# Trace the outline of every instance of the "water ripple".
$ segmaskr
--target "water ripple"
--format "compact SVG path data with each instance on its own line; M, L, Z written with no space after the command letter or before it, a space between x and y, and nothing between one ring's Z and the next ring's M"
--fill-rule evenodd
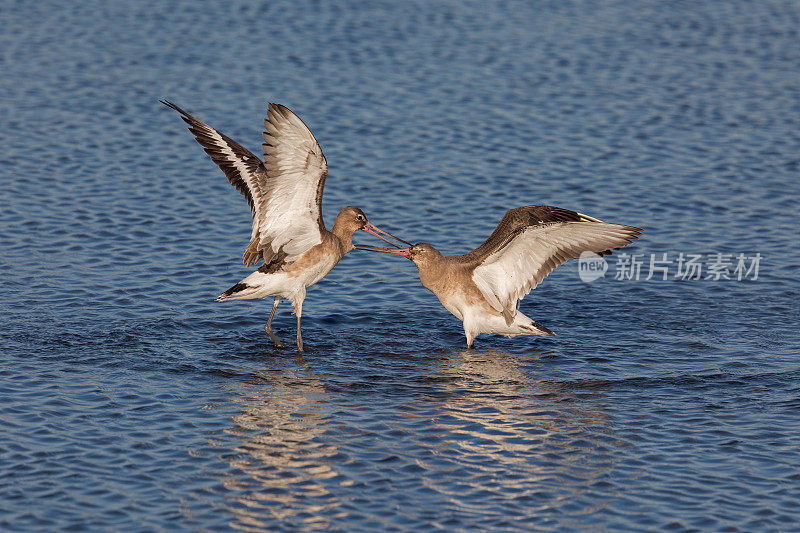
M0 271L3 281L0 375L0 529L7 531L99 530L108 531L448 530L790 530L800 522L798 340L797 179L800 127L797 6L789 2L631 3L469 2L375 4L286 2L228 4L85 2L66 10L49 4L13 1L3 13L0 153ZM548 339L479 337L474 351L465 351L462 327L418 282L413 264L374 254L353 252L310 292L304 307L305 355L274 349L263 334L266 302L213 303L213 298L249 272L238 263L250 231L246 205L158 98L172 98L257 153L265 101L283 102L302 116L322 143L330 168L323 209L328 223L342 205L360 205L375 223L411 241L427 240L449 254L478 246L509 207L546 202L646 229L630 253L759 253L764 257L757 282L579 280L575 265L560 267L522 303L522 310L558 333ZM294 336L294 318L284 306L273 325L284 341Z

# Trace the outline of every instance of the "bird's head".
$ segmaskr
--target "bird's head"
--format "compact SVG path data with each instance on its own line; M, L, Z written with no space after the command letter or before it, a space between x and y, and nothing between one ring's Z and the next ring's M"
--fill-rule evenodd
M349 206L342 209L334 222L334 227L339 226L343 228L348 233L352 235L354 232L367 226L369 223L365 214L360 208Z
M414 262L418 266L426 265L438 259L442 255L438 250L428 243L422 242L414 245L407 249L407 253L405 256Z

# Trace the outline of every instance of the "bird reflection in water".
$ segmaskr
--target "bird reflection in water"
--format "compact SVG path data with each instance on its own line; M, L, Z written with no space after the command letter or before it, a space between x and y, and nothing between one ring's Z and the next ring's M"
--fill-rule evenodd
M487 527L509 520L533 523L537 517L559 515L564 526L590 526L589 515L611 498L615 485L608 480L619 443L613 431L601 387L577 381L536 380L538 365L552 367L551 352L518 355L495 351L469 351L417 358L404 370L366 375L359 369L326 360L293 363L280 359L233 390L232 401L242 409L228 432L235 440L233 453L224 456L234 471L225 483L237 529L335 529L346 524L355 527L380 515L382 520L426 524L441 510L450 510L454 521L462 511L467 524L472 513L480 512ZM309 369L309 365L325 368L331 375Z
M238 523L233 527L246 530L263 530L277 523L292 524L307 530L326 529L338 503L329 491L324 481L337 477L332 459L338 452L338 446L323 437L331 420L330 412L320 400L325 394L325 378L315 376L313 372L300 372L296 369L272 368L266 371L258 373L235 389L235 401L242 407L242 413L234 418L235 425L226 431L240 442L228 459L230 466L241 473L224 480L225 488L235 495L231 499L231 508Z
M601 388L577 381L535 380L537 360L548 358L553 352L544 352L522 356L494 350L482 352L464 350L443 361L431 374L440 387L402 410L408 417L429 419L423 440L439 447L438 456L452 458L461 483L470 487L469 494L485 496L470 503L488 513L504 508L508 511L507 501L525 496L527 503L519 509L519 520L542 509L558 507L569 501L570 514L582 515L603 506L609 495L606 481L614 461L614 451L621 443L614 434ZM437 493L453 492L452 477L426 476L425 487ZM577 518L573 525L588 525Z

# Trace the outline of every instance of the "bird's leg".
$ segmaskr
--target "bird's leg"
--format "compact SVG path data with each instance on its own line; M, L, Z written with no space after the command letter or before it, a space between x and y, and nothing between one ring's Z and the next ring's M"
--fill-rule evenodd
M286 346L276 337L271 328L271 324L280 300L281 298L280 296L276 296L274 300L273 306L267 323L265 326L265 330L268 335L274 343L276 347L281 348Z
M295 312L297 319L297 339L296 339L298 351L303 352L304 350L301 331L302 301L298 301L300 302L295 303Z
M297 344L298 350L299 352L303 352L304 350L301 331L301 317L298 313L297 318Z
M467 341L467 349L472 349L474 344L474 340L477 335L475 332L468 330L465 326L465 334Z

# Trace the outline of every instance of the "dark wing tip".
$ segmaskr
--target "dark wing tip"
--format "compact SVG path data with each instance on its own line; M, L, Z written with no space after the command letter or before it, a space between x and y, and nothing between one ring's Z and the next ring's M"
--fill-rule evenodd
M170 108L175 110L180 113L184 115L189 115L186 112L174 103L168 100L159 100L159 102Z
M271 102L268 102L268 107L266 117L264 121L265 128L269 131L271 126L275 127L276 118L277 119L285 118L285 113L281 110L286 108L282 105ZM268 132L264 132L265 136Z
M291 120L292 117L300 118L296 114L287 107L281 104L270 102L268 104L268 116L276 116L285 120Z
M161 103L170 108L176 111L181 114L181 118L188 124L193 127L196 127L203 122L201 122L184 110L174 103L170 101L166 100L160 100ZM196 134L195 130L190 127L189 130Z
M283 114L285 114L285 112L291 112L287 107L281 104L276 103L272 102L268 102L268 109L271 110L279 111Z
M639 239L639 237L643 232L644 230L640 228L632 226L622 225L623 229L628 232L627 238L628 242L622 246L596 253L600 256L612 255L614 251L619 250L623 247L633 243L634 241Z
M628 231L628 238L632 241L637 240L644 230L640 228L626 225L622 225L623 230Z
M208 126L172 102L165 100L160 100L161 103L180 113L182 120L191 126L188 129L196 136L201 134L201 129Z

